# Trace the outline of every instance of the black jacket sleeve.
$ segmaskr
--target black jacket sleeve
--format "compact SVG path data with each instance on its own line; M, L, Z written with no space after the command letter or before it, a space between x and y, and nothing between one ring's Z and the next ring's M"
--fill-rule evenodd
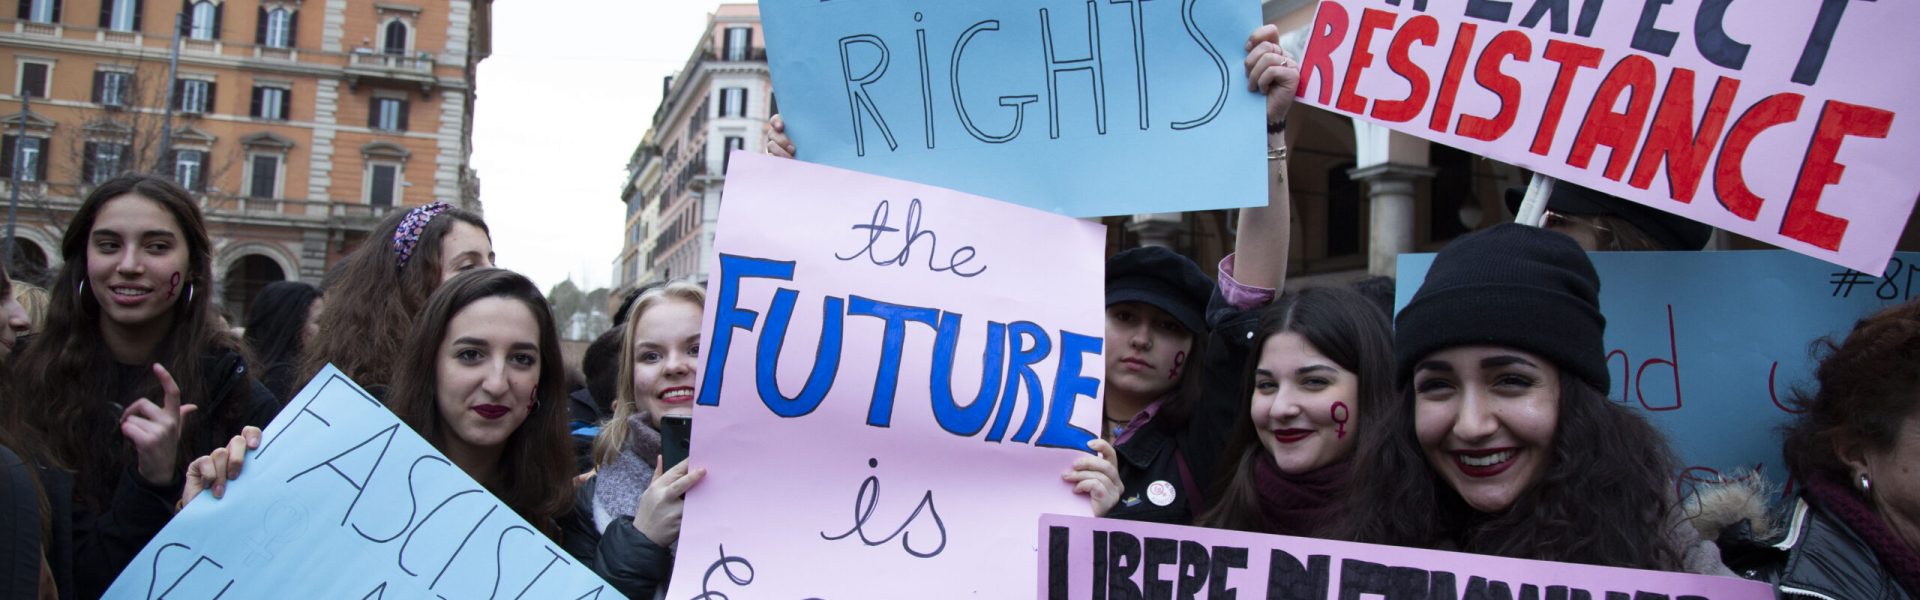
M617 517L602 531L594 527L592 500L596 479L591 479L576 491L574 511L562 524L564 549L627 597L642 600L654 598L657 589L663 589L671 574L674 558L672 549L659 546L639 531L628 517Z
M0 445L0 600L31 599L38 597L43 550L41 534L43 519L47 518L42 509L43 500L34 476L35 467L24 461L9 448Z
M1194 407L1181 447L1193 476L1204 492L1211 493L1218 479L1226 443L1246 406L1248 395L1245 385L1247 362L1252 354L1253 334L1263 307L1243 311L1229 304L1217 285L1206 310L1210 334L1205 339L1204 391L1200 403Z
M184 476L169 486L151 486L130 467L120 475L114 492L104 510L87 511L76 506L73 533L73 574L75 594L61 596L72 598L99 598L132 560L172 518L175 501L181 496Z

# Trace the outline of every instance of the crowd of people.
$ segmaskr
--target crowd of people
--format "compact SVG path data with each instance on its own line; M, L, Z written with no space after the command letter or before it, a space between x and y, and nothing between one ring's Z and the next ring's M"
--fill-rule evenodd
M1676 493L1676 458L1662 434L1637 413L1609 400L1598 278L1587 251L1700 249L1710 229L1564 183L1549 201L1545 227L1503 224L1461 237L1441 251L1411 301L1394 317L1375 282L1361 289L1286 285L1291 214L1283 151L1298 69L1269 25L1248 39L1245 66L1252 93L1265 94L1271 155L1268 204L1241 210L1236 247L1211 278L1192 260L1157 246L1122 251L1107 260L1102 433L1060 476L1099 516L1553 561L1764 579L1789 598L1916 598L1920 583L1920 301L1889 307L1824 345L1816 385L1793 400L1799 415L1782 437L1798 496L1776 512L1740 493L1752 510L1702 510L1700 498ZM129 174L96 187L74 214L60 246L63 265L41 297L0 288L0 453L1 585L6 597L98 598L150 539L188 502L218 502L277 411L312 375L331 363L385 403L395 415L516 513L632 599L659 597L672 570L686 493L707 475L697 464L662 464L662 417L689 414L700 383L703 286L677 280L634 291L581 363L584 385L571 385L548 302L527 277L495 267L489 230L481 216L437 202L392 214L318 286L275 283L255 299L242 339L223 324L212 302L211 242L199 206L187 192L164 178ZM799 149L776 128L768 152L793 157Z

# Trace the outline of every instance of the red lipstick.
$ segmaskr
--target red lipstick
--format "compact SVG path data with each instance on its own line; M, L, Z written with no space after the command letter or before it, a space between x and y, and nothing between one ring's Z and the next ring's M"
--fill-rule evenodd
M504 405L481 405L473 407L472 410L488 420L496 420L504 417L511 412L510 408Z

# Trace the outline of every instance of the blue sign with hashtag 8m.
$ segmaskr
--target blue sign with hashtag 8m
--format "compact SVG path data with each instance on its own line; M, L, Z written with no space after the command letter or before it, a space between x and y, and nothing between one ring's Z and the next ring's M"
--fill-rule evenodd
M1640 411L1665 432L1682 462L1681 482L1695 484L1761 473L1787 496L1797 487L1786 475L1776 429L1795 415L1794 390L1817 390L1814 374L1821 356L1813 353L1813 342L1829 336L1838 344L1859 320L1891 305L1920 298L1920 253L1894 253L1884 274L1861 273L1788 251L1741 251L1733 252L1590 252L1601 281L1601 308L1607 322L1605 339L1612 382L1609 398ZM1431 266L1433 254L1405 254L1399 258L1396 311L1409 302Z

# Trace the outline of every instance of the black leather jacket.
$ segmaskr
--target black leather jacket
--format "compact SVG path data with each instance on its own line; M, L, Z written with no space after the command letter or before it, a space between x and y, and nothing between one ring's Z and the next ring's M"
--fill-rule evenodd
M1778 597L1784 600L1915 600L1889 573L1865 542L1835 516L1801 498L1795 502L1789 529L1784 538L1770 545L1749 547L1726 554L1730 557L1739 554L1735 570L1744 577L1765 581L1774 585Z

